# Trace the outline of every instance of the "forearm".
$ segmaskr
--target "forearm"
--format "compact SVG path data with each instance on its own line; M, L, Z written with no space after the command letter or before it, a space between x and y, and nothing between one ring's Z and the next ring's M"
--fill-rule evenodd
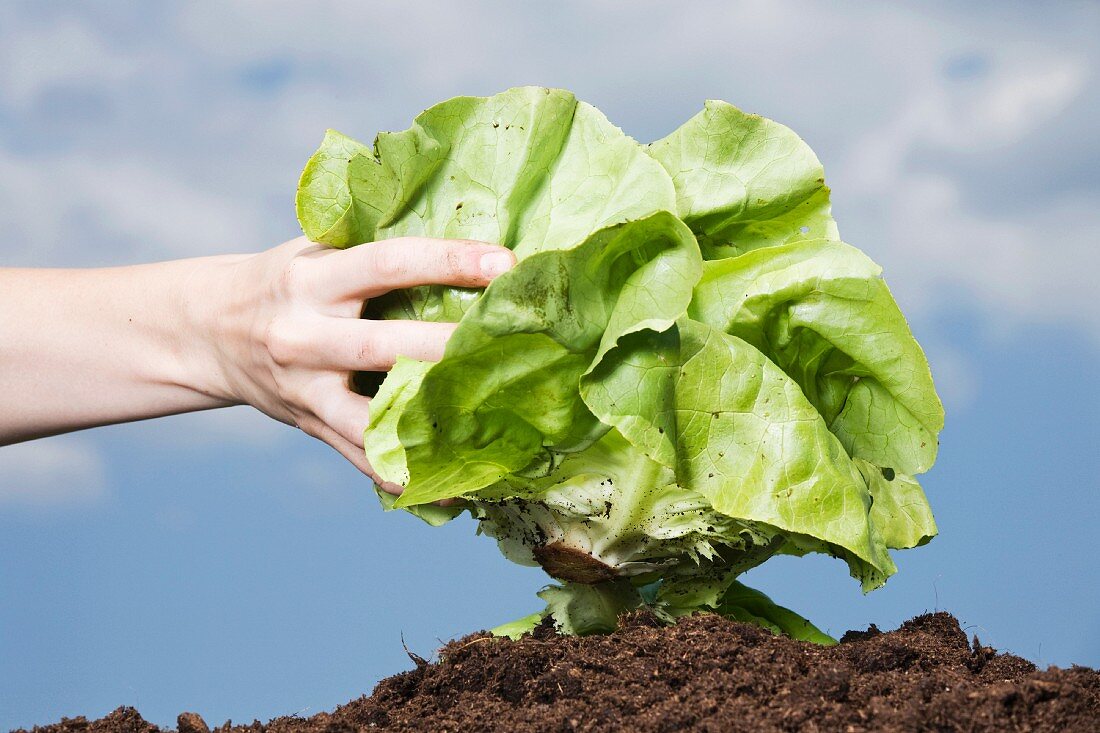
M237 401L226 384L218 356L219 322L235 305L224 301L230 292L233 266L242 259L241 255L184 260L131 267L78 270L0 269L0 444L94 426L230 405Z
M323 247L300 237L255 255L227 255L121 268L78 270L0 269L0 445L83 428L244 403L331 445L364 473L375 478L363 450L363 431L369 420L369 399L349 389L349 374L358 371L387 371L400 355L424 361L438 361L456 324L412 321L379 321L361 318L364 302L392 291L432 284L481 289L516 262L507 248L478 241L398 237L344 250ZM399 492L400 486L382 484L384 491Z

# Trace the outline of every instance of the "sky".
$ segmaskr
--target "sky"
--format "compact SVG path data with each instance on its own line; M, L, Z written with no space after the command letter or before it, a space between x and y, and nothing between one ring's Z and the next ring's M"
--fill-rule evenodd
M380 130L403 130L420 109L452 96L490 94L522 83L569 88L643 143L666 135L713 97L780 121L799 132L823 161L841 236L876 258L930 360L948 414L938 464L922 479L942 532L929 546L897 554L900 573L865 597L840 562L823 557L775 559L744 578L835 634L872 623L886 629L927 610L951 610L981 641L1046 664L1100 666L1100 570L1096 568L1100 438L1100 306L1096 285L1100 256L1100 8L1092 3L810 3L796 2L634 2L309 3L267 2L73 4L17 1L0 4L0 266L108 266L217 253L259 251L298 235L292 200L300 168L330 126L367 142ZM532 612L544 574L508 563L467 518L435 530L404 514L382 514L367 480L332 450L245 407L92 430L0 449L0 730L133 705L161 726L192 709L212 724L320 712L370 691L379 679L412 666L401 645L428 657L443 641Z

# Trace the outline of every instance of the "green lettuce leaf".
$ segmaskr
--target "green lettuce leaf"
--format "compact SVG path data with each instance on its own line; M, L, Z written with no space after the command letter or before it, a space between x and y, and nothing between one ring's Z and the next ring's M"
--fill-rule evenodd
M828 646L837 644L836 640L819 629L809 621L791 610L774 603L766 594L734 581L724 595L715 612L728 617L767 628L777 634L788 636L795 639Z
M363 231L371 230L380 213L373 202L359 202L352 197L349 182L351 162L359 156L371 154L368 147L330 128L326 133L320 147L306 165L300 178L296 198L297 215L304 232L313 241L343 247L358 243Z
M501 637L506 637L515 641L532 632L542 621L548 613L544 610L523 617L510 622L507 622L490 629L489 633L494 636Z
M433 364L399 355L387 378L370 404L369 426L364 433L370 438L364 441L367 458L375 471L389 481L404 486L408 480L408 471L405 448L398 433L399 420L409 402L416 396L424 377Z
M648 145L647 152L664 167L675 185L678 214L698 236L705 259L724 258L755 249L805 239L838 238L822 167L812 150L789 128L760 116L748 114L722 101L707 101L703 110L667 137Z
M881 269L864 254L842 242L819 240L788 244L707 263L689 310L690 317L749 342L790 375L852 456L908 474L922 473L934 463L944 418L943 409L933 385L928 363L881 276Z
M926 544L939 533L928 502L920 485L913 477L898 473L889 468L884 468L856 458L855 464L863 476L873 499L871 514L872 521L879 530L885 544L892 549L908 549Z

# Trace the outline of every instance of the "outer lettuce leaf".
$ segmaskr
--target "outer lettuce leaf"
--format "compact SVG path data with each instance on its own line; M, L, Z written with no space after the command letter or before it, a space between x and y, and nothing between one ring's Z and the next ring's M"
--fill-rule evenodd
M484 240L508 246L522 259L536 252L573 247L603 227L676 207L672 183L659 165L599 111L563 91L525 86L490 97L457 97L420 113L407 131L378 135L373 151L331 130L305 168L297 199L299 218L308 237L340 248L402 235ZM405 290L372 304L377 316L456 321L477 297L466 289L434 286Z
M856 458L855 463L865 479L874 501L871 512L872 521L879 530L886 545L892 549L908 549L926 544L939 532L924 493L918 482L910 477Z
M942 405L935 391L927 361L881 276L881 269L860 251L840 242L819 240L793 243L707 263L690 307L689 316L751 343L801 385L802 390L852 456L908 474L922 473L934 463L944 418Z
M424 374L433 364L399 356L390 373L391 378L386 380L370 405L370 423L372 427L372 439L365 442L366 455L375 471L402 485L407 481L408 473L404 448L397 432L399 419L405 407L418 390ZM439 526L453 519L466 509L462 506L439 506L434 503L407 507L409 512L433 526ZM398 497L388 493L375 486L376 492L383 507L387 510L393 509Z
M651 144L646 151L664 167L675 183L678 214L698 235L705 259L719 259L763 247L804 239L838 238L837 229L830 212L829 191L825 185L822 166L810 148L789 128L770 120L744 112L722 101L708 101L703 110L667 137Z
M348 182L351 162L358 156L370 154L369 147L330 128L326 133L320 147L307 164L300 178L296 199L297 215L303 230L311 240L341 247L357 243L363 231L371 229L380 214L375 205L362 204L353 199Z
M376 472L388 480L403 486L409 480L405 449L398 434L398 422L407 405L417 393L425 375L432 363L399 356L381 388L370 404L369 427L365 432L370 437L365 442L366 456Z
M871 500L864 479L822 417L791 378L748 342L685 318L678 323L679 349L655 352L641 334L621 344L622 360L606 361L591 373L597 384L585 397L596 415L612 412L638 417L636 428L621 428L625 437L653 458L673 455L678 483L704 495L716 511L739 520L762 523L794 535L806 535L821 542L823 550L842 557L866 590L881 585L896 569L870 519ZM657 381L649 375L673 370L674 377ZM670 426L656 431L645 425Z
M457 496L486 487L537 462L547 463L546 451L580 450L608 429L590 414L578 391L579 378L622 337L641 330L667 328L685 312L701 267L697 245L689 229L668 212L601 230L573 249L547 251L530 256L492 283L451 337L442 361L426 371L417 393L405 405L397 427L407 461L408 483L396 506L407 506ZM372 422L365 435L368 444L385 425ZM404 475L389 472L378 466L383 479L400 481Z
M580 385L580 394L591 411L603 424L612 425L656 462L673 469L677 467L679 419L676 394L680 370L681 345L679 329L672 328L662 332L641 331L621 340L609 357L585 372Z
M442 506L435 504L424 504L406 507L405 510L432 526L440 526L452 520L465 511L467 507L461 504ZM375 489L383 509L388 511L394 509L397 497L382 490L376 486Z
M783 634L795 639L828 646L835 645L837 641L797 613L775 603L765 594L735 581L726 592L716 611L725 616L768 628L777 634Z
M778 634L786 635L796 639L824 645L835 645L837 641L798 614L773 602L766 594L746 586L735 579L737 570L721 575L716 574L696 579L692 578L661 580L650 609L660 617L669 620L701 611L717 613L726 617L760 626Z
M519 619L499 625L491 629L489 633L498 637L506 637L514 641L530 633L540 624L547 614L546 609L523 617Z

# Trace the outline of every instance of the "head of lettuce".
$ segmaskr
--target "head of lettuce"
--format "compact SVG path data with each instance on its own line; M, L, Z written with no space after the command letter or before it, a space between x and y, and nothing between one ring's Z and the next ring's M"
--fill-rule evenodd
M436 286L397 291L367 304L367 316L459 322L439 363L401 359L376 390L364 439L366 453L379 476L407 487L399 497L382 496L385 506L406 509L435 525L468 511L511 561L540 566L559 583L542 590L545 610L499 628L497 633L519 636L549 615L563 634L614 630L620 613L643 605L665 620L698 611L714 611L806 640L831 641L810 623L736 580L740 574L778 554L826 553L844 561L865 591L879 587L896 569L888 550L924 545L937 531L916 476L933 465L944 414L926 360L874 262L838 237L819 160L798 136L780 124L713 100L671 135L645 146L628 137L596 109L563 90L519 87L491 97L458 97L424 111L405 132L379 134L372 148L331 130L305 168L297 195L297 216L310 239L340 248L406 235L485 240L514 249L519 264L482 291ZM433 504L442 498L463 500L447 508Z

